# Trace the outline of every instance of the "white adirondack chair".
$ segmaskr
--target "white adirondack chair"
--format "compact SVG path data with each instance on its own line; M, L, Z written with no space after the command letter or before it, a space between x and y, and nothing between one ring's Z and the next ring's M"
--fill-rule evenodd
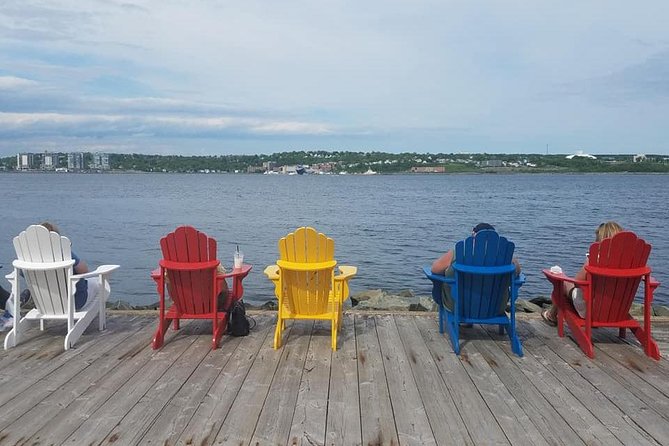
M91 272L77 275L73 274L74 261L71 254L71 243L68 238L48 230L40 225L32 225L13 239L17 260L13 261L14 271L6 276L12 287L14 327L5 337L4 349L13 347L20 342L21 335L31 320L40 320L40 330L44 330L44 320L54 320L67 321L68 329L64 344L65 351L72 347L95 317L99 314L99 329L104 330L106 324L105 315L109 273L117 269L120 265L104 265ZM100 289L96 296L89 296L85 306L76 312L74 296L76 290L75 285L79 279L100 277ZM22 317L20 311L20 298L19 271L22 271L36 307Z

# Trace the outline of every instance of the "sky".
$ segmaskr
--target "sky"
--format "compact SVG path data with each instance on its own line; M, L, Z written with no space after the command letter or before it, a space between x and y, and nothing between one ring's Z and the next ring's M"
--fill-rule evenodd
M1 0L0 5L0 155L7 156L22 151L101 151L121 153L213 155L266 153L297 150L337 150L403 152L572 153L576 152L669 154L669 1L661 0L634 2L619 0L564 1L532 0L302 0L298 1L158 0Z

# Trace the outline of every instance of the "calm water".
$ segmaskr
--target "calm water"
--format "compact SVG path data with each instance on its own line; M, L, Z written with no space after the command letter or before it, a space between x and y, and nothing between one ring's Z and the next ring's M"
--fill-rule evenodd
M368 288L381 288L393 291L412 289L418 294L429 295L430 285L419 270L466 235L478 221L488 221L517 245L516 252L529 281L520 291L524 299L549 294L550 289L540 270L558 263L569 275L578 271L599 222L612 219L641 235L654 246L650 259L656 276L663 283L656 294L656 302L669 304L669 243L666 233L669 175L456 175L310 176L134 174L85 175L69 174L21 174L0 173L0 187L3 191L0 225L0 263L4 264L3 273L9 273L14 256L11 239L28 225L47 219L59 224L63 233L72 239L74 250L91 265L114 262L123 266L112 278L113 299L123 299L135 304L148 304L158 300L149 273L160 257L159 239L178 225L190 224L218 239L220 261L229 268L237 243L254 269L245 281L246 299L255 303L273 298L273 291L262 270L277 259L277 239L299 226L310 225L332 237L336 243L336 255L339 263L357 265L360 273L351 283L353 292ZM0 282L7 289L4 277Z

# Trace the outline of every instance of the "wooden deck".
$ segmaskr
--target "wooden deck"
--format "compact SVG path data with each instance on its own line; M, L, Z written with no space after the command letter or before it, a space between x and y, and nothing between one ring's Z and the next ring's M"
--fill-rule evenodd
M211 326L203 322L185 323L176 335L171 329L162 350L152 351L149 344L157 319L144 316L110 316L106 332L96 332L94 323L73 350L63 351L64 328L56 326L31 332L31 338L10 351L0 351L0 444L38 444L201 445L210 444L401 445L506 444L553 445L669 444L669 362L646 359L639 347L617 340L614 331L598 330L596 360L590 361L569 337L561 339L539 319L518 320L526 356L520 359L511 353L508 339L480 326L463 330L464 346L460 358L452 352L448 338L437 333L436 315L346 315L337 353L330 350L329 328L322 323L298 322L288 328L283 349L272 350L273 313L254 314L259 325L245 338L225 337L220 350L210 351ZM669 352L669 322L656 322L654 329L663 352Z

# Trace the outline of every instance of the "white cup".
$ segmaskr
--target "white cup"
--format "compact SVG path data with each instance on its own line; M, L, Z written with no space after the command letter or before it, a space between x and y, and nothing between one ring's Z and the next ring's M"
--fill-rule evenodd
M234 254L234 269L239 269L242 267L243 263L244 256L242 252L238 251L237 250Z
M550 271L555 274L559 274L563 273L563 271L561 267L557 265L550 267Z

